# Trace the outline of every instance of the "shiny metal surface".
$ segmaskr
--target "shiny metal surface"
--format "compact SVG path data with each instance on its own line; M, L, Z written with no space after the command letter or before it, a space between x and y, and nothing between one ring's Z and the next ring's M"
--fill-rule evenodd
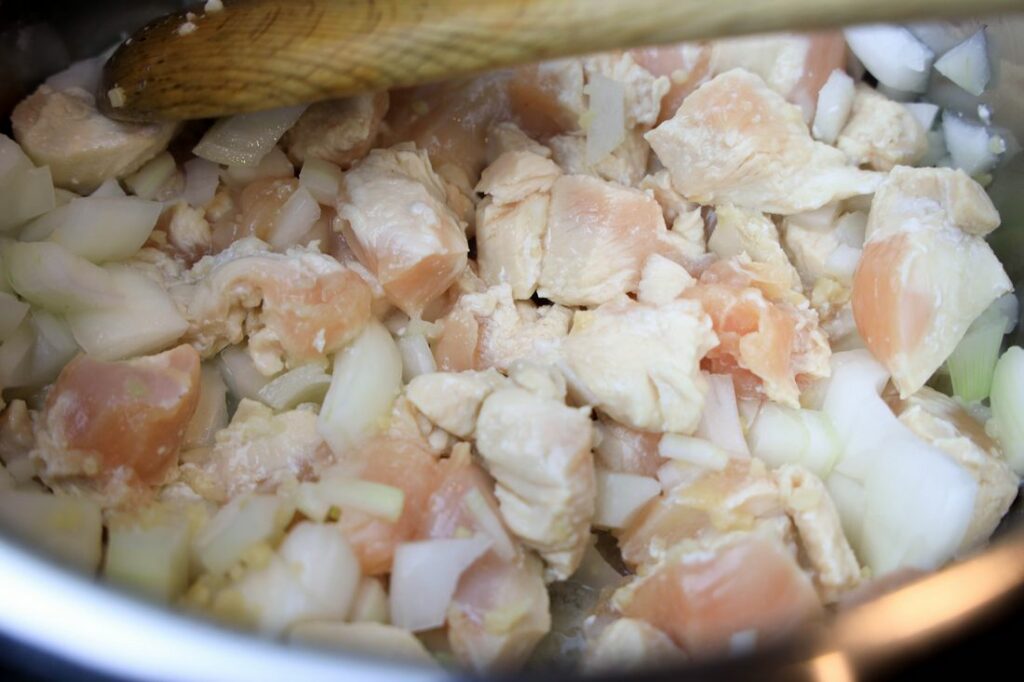
M0 537L0 633L35 649L111 677L160 680L430 680L443 678L443 674L360 655L289 647L230 630L143 602L57 566L19 544ZM853 680L884 668L914 652L951 644L1002 612L1024 613L1024 507L1019 498L986 552L840 614L826 626L818 626L778 648L747 657L703 664L671 672L671 679L725 677L751 679ZM174 0L119 0L82 5L76 3L0 2L0 110L6 115L14 103L47 75L75 59L94 54L152 16L184 4ZM1024 141L1024 17L959 23L953 34L966 37L984 22L990 29L997 82L986 97L997 122ZM997 175L991 191L1004 219L992 242L1016 284L1024 284L1024 157L1024 153Z

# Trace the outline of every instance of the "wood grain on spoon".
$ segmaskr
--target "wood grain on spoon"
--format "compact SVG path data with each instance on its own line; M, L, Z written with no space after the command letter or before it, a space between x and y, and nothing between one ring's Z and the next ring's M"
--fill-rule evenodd
M114 53L104 69L104 84L99 99L107 114L124 120L187 119L227 115L433 81L531 61L612 49L758 32L846 25L866 21L890 21L1024 10L1024 0L234 0L225 0L223 9L206 13L199 7L190 18L184 12L155 21L132 36Z

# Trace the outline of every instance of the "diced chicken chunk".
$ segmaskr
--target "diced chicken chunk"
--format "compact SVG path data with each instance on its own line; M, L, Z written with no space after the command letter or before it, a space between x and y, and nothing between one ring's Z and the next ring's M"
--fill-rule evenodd
M588 642L584 657L584 666L587 671L596 672L623 671L652 668L685 657L682 652L665 633L645 621L629 618L620 618L604 628L599 637L594 642Z
M923 157L928 150L926 133L917 120L903 104L891 100L872 88L862 85L856 91L850 118L837 139L836 146L845 153L853 164L881 171L887 171L898 165L912 165Z
M905 398L919 390L952 352L973 320L999 296L1011 290L1011 283L994 253L981 236L998 226L999 216L983 189L961 171L948 169L895 167L876 195L868 218L867 241L854 278L852 305L858 330L874 356L889 370L901 396Z
M387 91L316 103L309 106L283 138L282 145L293 162L300 165L310 158L326 160L346 169L367 154L375 141L381 123L387 111L389 100Z
M488 130L486 138L487 150L486 161L489 165L506 152L530 152L544 158L551 158L551 150L530 137L513 122L502 122L493 126Z
M790 273L791 286L799 286L799 277L781 246L778 231L772 220L760 212L741 208L726 203L715 207L716 226L708 241L708 249L720 258L725 259L745 253L755 262L765 263Z
M252 492L272 492L280 483L295 479L313 479L330 459L330 453L316 429L317 414L308 410L291 410L276 415L270 407L244 398L236 410L229 425L216 433L213 448L192 452L181 468L183 478L205 499L223 503L241 494Z
M900 421L918 436L948 455L976 479L978 483L973 516L960 547L962 553L983 545L995 530L1017 495L1019 480L1003 458L998 446L987 434L983 425L978 422L954 400L926 386L907 399L897 402L893 407Z
M610 153L595 162L588 161L586 149L587 145L586 137L578 133L565 134L551 138L548 142L554 159L568 174L592 176L626 186L634 186L643 178L646 171L650 154L650 148L640 130L631 129L626 131L623 141Z
M560 400L538 395L516 386L494 391L483 403L477 424L476 445L488 469L498 483L496 492L503 517L510 528L526 545L537 550L548 564L546 574L549 580L565 579L576 569L589 540L589 528L595 505L595 484L593 458L591 453L592 429L588 410L567 408Z
M647 573L615 592L611 604L626 617L643 620L664 632L689 655L704 657L727 652L735 645L737 636L758 645L788 633L821 613L822 609L811 580L800 568L790 550L777 542L757 534L742 534L725 538L709 547L678 548Z
M598 463L609 471L648 476L655 476L665 460L660 455L658 450L661 434L639 431L625 426L603 415L599 415L598 421L595 425L597 440L594 450Z
M641 278L638 288L637 299L642 303L658 306L669 303L677 298L687 288L696 281L683 266L659 254L652 254L642 268Z
M293 249L284 254L270 253L265 243L246 238L214 257L206 257L185 275L185 283L171 291L183 306L190 328L186 338L207 358L229 345L239 343L247 337L249 351L259 370L267 375L328 356L357 336L370 317L371 291L359 276L330 257L309 249Z
M701 358L718 343L709 319L695 301L677 300L658 307L623 300L604 305L593 311L580 311L575 314L572 328L563 345L567 378L577 402L592 405L621 423L640 430L662 432L692 433L699 424L706 384L699 371Z
M549 191L562 172L558 165L549 159L529 151L512 151L502 155L484 170L476 187L477 192L490 196L495 205L515 204L534 194Z
M670 79L665 76L655 76L635 60L634 56L627 52L619 54L609 53L592 56L583 61L584 72L588 81L595 75L600 75L624 85L624 101L625 124L628 129L654 127L660 112L662 99L670 87Z
M661 209L654 200L642 192L584 176L565 176L556 181L552 189L551 204L538 293L543 297L565 305L598 305L612 300L622 294L636 290L643 264L649 255L656 250L659 237L666 232Z
M18 483L26 482L35 476L36 466L30 455L35 446L36 439L33 429L33 417L24 400L12 400L0 415L0 459L8 474Z
M706 204L728 203L766 213L791 214L815 209L836 200L873 192L881 180L881 176L848 165L843 152L813 140L799 110L767 87L758 76L738 69L719 75L688 97L673 118L646 134L646 138L671 175L673 184L688 199Z
M406 148L376 149L344 175L343 195L338 204L338 214L346 241L359 260L378 280L392 303L411 316L418 315L428 303L440 296L456 279L466 266L468 247L464 229L455 213L446 203L446 187L432 168L425 152Z
M199 398L200 359L193 347L183 345L160 354L119 362L103 362L81 354L64 367L48 395L45 407L36 426L36 447L31 456L43 464L42 478L52 485L102 493L104 502L115 505L137 499L145 489L165 483L176 468L179 448Z
M480 408L487 396L505 383L505 379L494 368L483 372L467 371L456 373L443 372L426 374L415 377L406 387L406 395L412 404L432 422L459 438L467 439L473 434Z
M123 177L141 167L145 162L165 149L178 127L176 123L166 122L147 124L121 123L103 116L97 109L94 96L77 86L59 91L42 84L33 94L18 104L10 117L15 138L36 165L49 167L56 186L84 193L92 192L106 179Z
M663 169L652 175L645 176L639 184L639 189L650 191L661 206L666 224L671 228L661 253L678 261L672 254L680 255L684 262L698 262L707 252L706 243L705 224L700 205L686 200L672 185L669 172Z
M186 263L193 263L212 251L212 238L210 226L204 215L203 210L193 208L183 201L179 201L164 210L156 227L157 231L162 228L166 233L170 255L182 258Z
M524 358L537 359L551 356L556 349L558 341L568 333L572 315L570 310L559 305L536 306L530 301L513 302L510 286L500 284L481 293L462 294L454 308L443 320L443 330L433 349L438 369L444 371L495 368L506 371L517 361Z
M711 43L680 43L672 45L635 49L630 53L638 63L654 75L669 77L669 88L662 99L658 119L659 123L673 117L684 99L711 76L710 71Z
M815 581L822 598L829 603L837 601L840 596L856 587L861 581L861 570L853 551L844 534L838 514L827 489L821 480L811 472L799 466L783 465L774 474L787 515L791 518L798 534L800 543L814 572Z

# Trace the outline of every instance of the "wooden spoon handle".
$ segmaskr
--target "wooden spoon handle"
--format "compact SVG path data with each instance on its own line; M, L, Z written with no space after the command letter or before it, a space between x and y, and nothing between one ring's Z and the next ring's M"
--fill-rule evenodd
M124 43L106 64L100 102L107 113L123 120L186 119L219 116L427 82L526 62L611 49L767 31L838 26L867 20L887 21L1024 10L1023 0L233 0L225 0L222 11L171 15L146 26Z

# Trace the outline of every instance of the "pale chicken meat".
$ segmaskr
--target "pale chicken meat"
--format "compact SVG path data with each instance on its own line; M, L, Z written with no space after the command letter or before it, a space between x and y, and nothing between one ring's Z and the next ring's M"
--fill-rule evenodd
M1018 494L1019 479L1006 462L998 445L986 432L984 426L954 400L928 387L923 387L907 399L891 402L899 420L919 437L948 455L969 473L978 483L973 515L960 547L960 552L967 552L983 545L992 534Z
M812 289L819 279L827 277L839 281L847 287L851 287L853 274L863 245L868 214L860 211L843 211L839 205L833 204L813 212L789 216L782 221L783 244L806 289Z
M659 238L666 230L660 206L643 192L585 176L563 176L555 182L551 192L551 202L538 294L542 297L564 305L592 306L608 302L622 294L635 291L644 261L657 249Z
M743 254L748 255L752 261L776 266L789 274L791 286L799 287L799 277L789 260L781 245L778 230L770 218L759 212L725 204L715 207L716 221L715 228L708 240L708 249L722 260Z
M380 283L389 301L411 317L417 315L452 284L466 267L468 247L463 224L447 202L446 184L434 172L425 152L404 148L376 149L344 175L338 209L342 234L356 257Z
M846 154L851 163L874 170L887 171L898 165L912 165L921 159L929 149L926 132L918 121L903 104L891 100L872 88L862 85L856 91L849 120L837 139L835 146Z
M600 414L594 426L596 438L594 449L595 458L599 465L611 471L646 476L655 476L666 460L661 456L658 450L660 434L635 430L617 422L606 416Z
M655 153L671 174L673 184L687 199L701 203L730 203L744 208L782 215L817 209L832 201L874 192L883 176L849 166L843 152L813 140L798 108L767 87L760 77L742 69L736 69L718 76L701 87L685 100L673 118L645 135Z
M485 138L486 148L485 164L489 165L506 152L530 152L544 158L551 158L551 150L530 137L518 126L514 122L506 121L493 125L488 131Z
M212 235L209 223L206 219L202 210L191 207L183 201L174 203L162 213L156 228L158 230L162 227L166 234L170 255L178 257L191 264L212 251Z
M98 111L93 94L78 87L56 90L45 84L17 105L11 115L11 122L15 138L36 165L49 166L55 186L83 193L92 192L106 180L126 176L165 149L178 128L177 123L165 122L142 124L117 122L104 116Z
M684 659L685 655L665 633L645 621L631 618L619 618L605 627L594 641L588 641L584 659L584 670L595 672L642 670Z
M35 436L33 428L33 412L29 410L25 400L12 400L0 414L0 460L9 476L16 482L23 483L32 479L36 474L36 464L30 455L35 446Z
M331 458L330 451L316 430L316 413L302 409L292 410L276 414L270 407L244 398L239 404L229 424L217 432L212 447L186 453L181 469L182 477L204 499L222 503L242 494L253 492L272 492L282 483L292 480L309 480L316 477Z
M843 530L836 508L823 482L809 470L797 465L784 465L773 473L786 512L796 529L799 542L810 564L818 591L826 603L832 603L838 600L842 595L858 586L862 578L861 569Z
M497 494L502 515L512 532L526 545L537 550L548 565L545 574L548 580L564 580L576 569L589 541L589 528L595 505L595 486L593 456L591 450L593 435L588 410L567 407L562 400L536 394L518 387L507 387L494 392L483 402L477 423L476 445L488 470L497 482Z
M997 298L1012 289L1011 283L994 253L982 237L999 225L999 216L983 188L960 170L896 167L876 194L868 219L866 244L854 277L852 307L858 330L874 356L889 370L902 398L908 397L920 389L951 353L975 318Z
M635 186L645 176L650 156L650 148L643 136L642 130L631 129L624 132L623 141L612 151L595 162L587 159L587 138L581 133L562 134L551 138L548 142L553 158L569 175L588 175L627 186Z
M248 350L258 368L265 376L328 356L356 337L370 318L371 291L359 276L330 257L311 249L293 249L284 254L271 253L262 241L245 238L217 256L204 258L185 274L182 282L172 288L190 325L186 338L205 357L210 357L225 347L248 339Z
M480 293L466 293L459 298L455 306L441 322L443 330L432 348L438 369L448 371L494 368L505 371L519 360L526 358L533 360L554 357L560 340L567 335L572 318L571 310L559 305L537 306L530 301L514 301L509 285L505 284L489 288Z
M701 359L718 344L710 320L695 301L677 300L657 307L624 300L603 305L593 311L578 311L574 317L572 329L563 344L565 371L574 398L577 402L590 405L627 426L640 430L662 432L692 433L698 426L707 386L699 371Z
M433 423L459 438L468 439L475 431L477 417L484 401L491 393L504 385L507 380L493 368L485 371L443 372L425 374L415 377L406 388L406 396L413 405Z
M293 162L300 165L310 158L325 160L346 169L367 154L375 142L381 123L388 109L389 98L387 91L312 104L303 113L295 124L284 136L282 145Z
M707 252L704 216L700 206L687 200L672 186L669 172L663 169L653 174L646 175L638 185L639 189L650 192L662 208L665 221L669 228L669 233L663 240L661 253L675 260L681 260L685 263L694 264L700 262Z
M641 303L658 306L670 303L680 296L685 290L695 283L695 279L682 265L659 254L652 254L644 264L637 292L637 300Z

